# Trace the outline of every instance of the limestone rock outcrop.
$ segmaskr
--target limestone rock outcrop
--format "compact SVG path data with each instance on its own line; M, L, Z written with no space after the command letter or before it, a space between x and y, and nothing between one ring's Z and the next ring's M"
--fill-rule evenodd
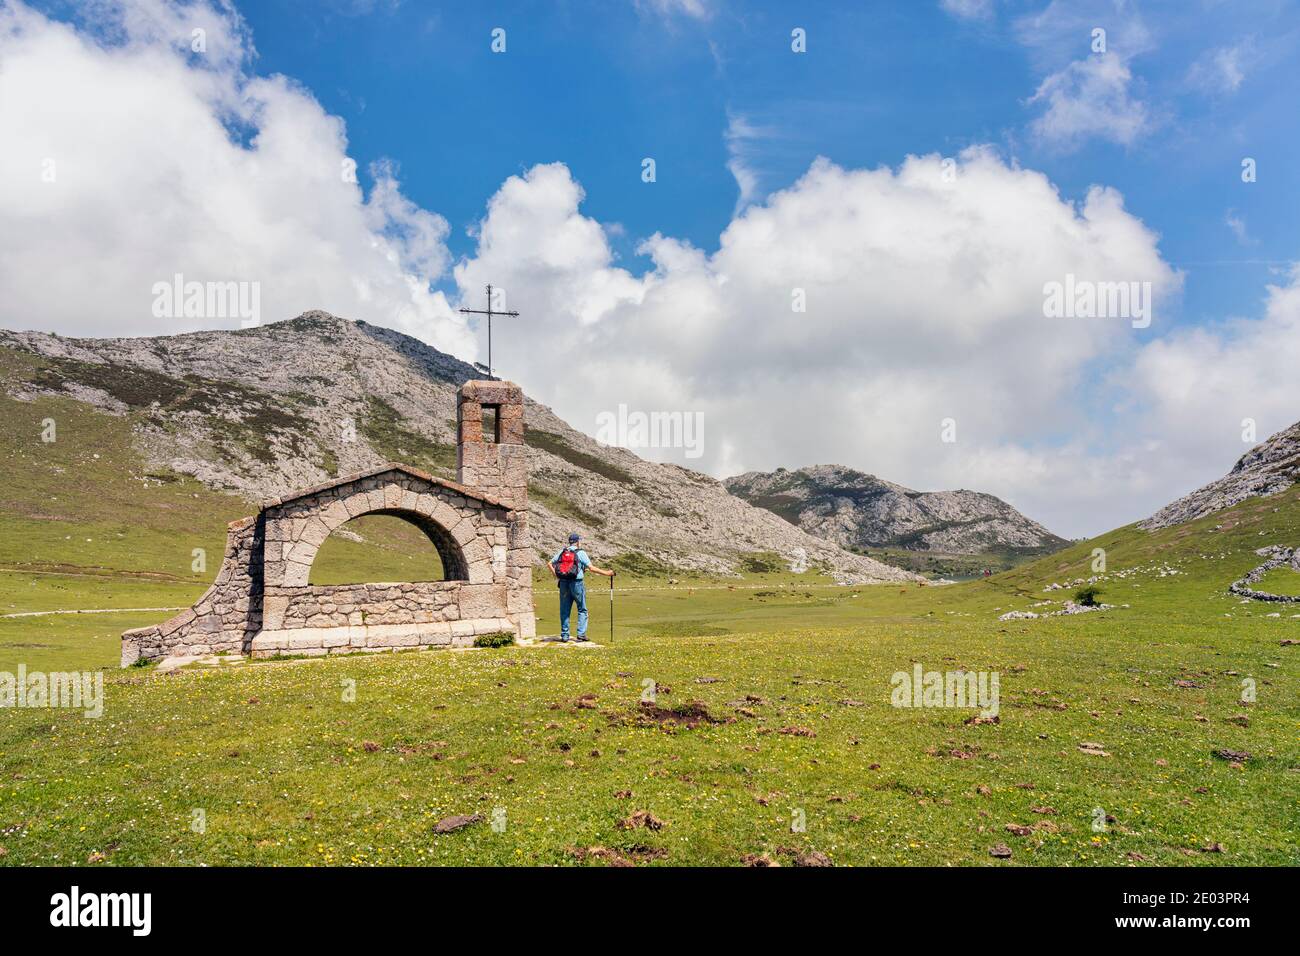
M824 465L767 472L750 472L725 480L728 490L752 504L769 509L809 533L848 548L874 548L889 547L960 554L1019 553L1036 554L1062 547L1066 542L993 495L966 490L918 492L841 465Z
M1300 480L1300 423L1296 423L1253 448L1240 458L1228 474L1167 505L1139 525L1147 531L1191 521L1230 507L1250 497L1266 497L1282 492Z

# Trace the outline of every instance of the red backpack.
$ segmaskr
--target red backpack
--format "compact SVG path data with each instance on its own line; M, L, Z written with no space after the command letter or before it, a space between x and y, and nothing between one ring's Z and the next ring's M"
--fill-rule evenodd
M560 554L558 558L553 564L558 578L566 580L576 580L578 576L579 564L576 549L566 547Z

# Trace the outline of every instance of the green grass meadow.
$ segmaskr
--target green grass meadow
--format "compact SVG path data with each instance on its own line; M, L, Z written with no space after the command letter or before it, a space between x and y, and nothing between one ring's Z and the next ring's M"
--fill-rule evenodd
M755 573L739 579L619 575L616 632L610 645L608 581L590 581L591 635L604 646L419 652L192 667L161 675L152 667L117 669L120 631L163 620L168 612L132 611L0 617L0 670L103 670L106 701L101 719L59 709L0 709L0 865L385 865L389 864L738 865L761 858L784 864L815 850L839 865L1295 865L1300 862L1300 645L1300 606L1243 603L1225 588L1257 563L1256 547L1300 543L1300 487L1190 524L1150 534L1128 527L988 579L955 585L838 587L816 574ZM0 506L0 614L186 606L202 592L219 567L225 524L255 507L173 475L150 476L130 466L129 421L90 416L70 402L59 411L60 440L44 449L19 436L2 449L25 480L7 483ZM975 710L892 707L890 677L919 663L927 670L997 672L1001 683L999 723L968 723ZM365 542L332 539L313 574L320 581L423 577L430 568L427 541L360 526ZM1082 615L999 621L1007 610L1053 611L1074 590L1042 588L1092 574L1095 547L1106 549L1101 599L1116 608ZM541 632L557 632L555 588L544 575L536 587ZM10 402L4 410L19 430L40 428L36 407ZM476 813L483 819L450 833L433 832L439 819ZM206 549L206 570L192 571L194 548ZM1011 848L1009 860L989 855L996 843ZM641 704L653 681L655 705Z

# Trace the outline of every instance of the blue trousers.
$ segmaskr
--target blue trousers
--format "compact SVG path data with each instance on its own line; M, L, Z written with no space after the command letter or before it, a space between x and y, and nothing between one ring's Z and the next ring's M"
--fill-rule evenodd
M588 615L585 597L585 581L559 579L559 608L562 638L569 638L569 624L571 609L575 603L578 609L577 624L577 637L585 637L587 631Z

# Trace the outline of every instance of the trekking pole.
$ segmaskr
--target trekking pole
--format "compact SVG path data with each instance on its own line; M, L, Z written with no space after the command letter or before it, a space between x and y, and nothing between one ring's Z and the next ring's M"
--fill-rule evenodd
M611 647L613 642L614 628L614 575L611 574L609 579L610 581L610 641Z

